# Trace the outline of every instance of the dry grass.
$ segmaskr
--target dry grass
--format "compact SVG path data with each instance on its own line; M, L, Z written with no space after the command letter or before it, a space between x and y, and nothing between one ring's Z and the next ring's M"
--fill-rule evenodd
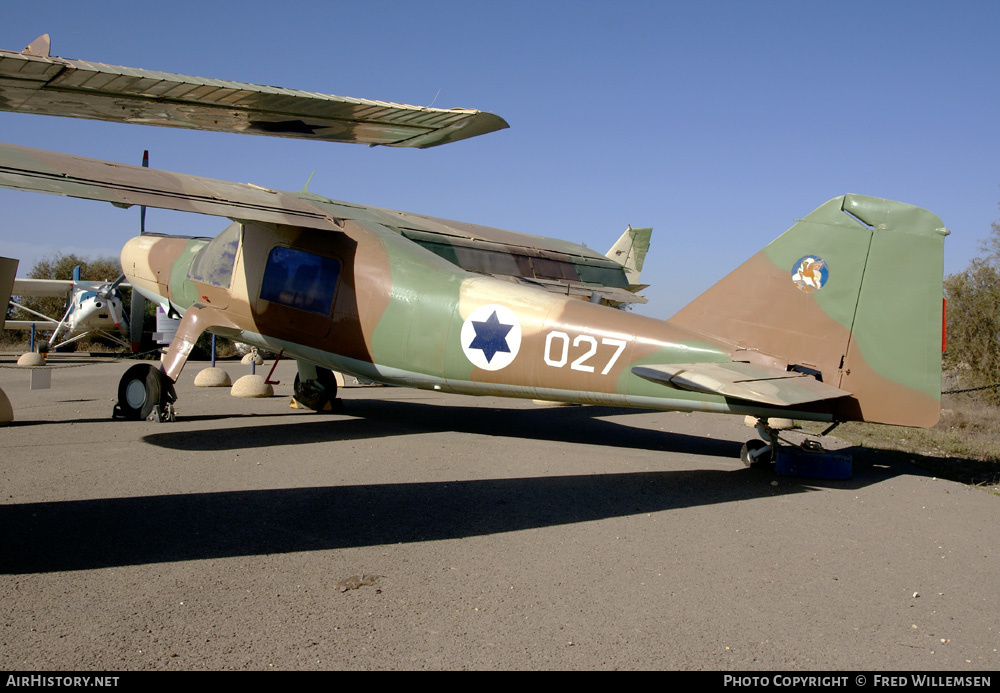
M96 339L92 340L87 339L83 339L73 343L75 346L73 351L83 354L92 353L109 354L124 353L124 348L113 343ZM23 339L9 338L0 342L0 348L7 352L14 353L23 353L29 351L30 343L28 339ZM47 338L47 334L43 337L38 337L38 340L43 340Z
M82 339L75 343L75 352L81 354L102 354L132 358L131 352L127 349L111 342L99 339ZM12 332L0 338L0 350L9 353L23 353L29 351L29 339L19 339L16 333ZM225 359L238 358L243 355L228 339L217 339L216 358ZM206 359L210 357L210 336L203 336L196 346L192 354L192 359ZM150 345L150 349L156 349L155 345Z
M859 446L879 451L909 461L939 477L990 488L996 490L1000 489L1000 407L979 402L969 395L944 395L940 422L932 429L911 428L862 423L843 423L831 435ZM810 425L809 430L821 430L821 427Z

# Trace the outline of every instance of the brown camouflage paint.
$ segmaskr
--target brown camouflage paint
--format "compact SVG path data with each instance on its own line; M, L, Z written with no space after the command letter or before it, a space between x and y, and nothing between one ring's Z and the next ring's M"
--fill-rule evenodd
M402 235L400 226L446 237L447 230L530 246L534 238L382 209L337 202L307 193L291 193L0 145L0 186L225 216L245 222L244 238L225 310L198 311L185 327L187 337L213 322L221 334L243 331L306 361L388 382L462 392L642 406L782 415L794 412L647 382L630 373L634 365L746 360L780 370L798 365L819 371L826 382L837 383L871 232L844 220L839 197L810 215L794 234L782 236L669 322L659 321L562 296L549 291L467 272ZM268 250L276 244L307 248L337 257L343 269L332 313L327 319L299 318L259 302L260 278ZM197 240L143 239L148 246L127 246L124 259L137 284L169 298L181 309L198 302L206 308L219 300L183 278L199 244ZM795 411L799 418L861 417L894 423L927 422L927 405L911 408L911 403L935 398L910 386L888 387L877 372L855 391L865 393L863 403L822 401ZM474 366L461 334L472 311L491 304L513 311L521 325L522 342L515 361L496 371ZM833 256L830 285L812 295L799 291L791 281L791 260L815 251ZM940 291L939 239L919 252L932 258L921 270L924 298ZM851 355L853 373L865 373L866 354L889 338L876 337ZM888 309L907 308L905 291L895 297ZM885 201L874 201L873 208L914 208ZM568 251L571 245L549 241L553 253ZM183 349L178 348L171 371L182 365ZM905 288L910 280L904 272L896 278Z

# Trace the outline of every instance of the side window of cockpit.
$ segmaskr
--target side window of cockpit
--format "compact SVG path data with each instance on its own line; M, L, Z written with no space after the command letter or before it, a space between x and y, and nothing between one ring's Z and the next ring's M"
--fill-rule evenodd
M295 249L278 246L270 252L264 272L260 298L268 301L322 315L328 315L331 309L340 269L340 263L335 259Z
M230 289L235 260L240 238L240 223L234 223L200 250L192 262L188 274L188 278L195 281L226 289Z

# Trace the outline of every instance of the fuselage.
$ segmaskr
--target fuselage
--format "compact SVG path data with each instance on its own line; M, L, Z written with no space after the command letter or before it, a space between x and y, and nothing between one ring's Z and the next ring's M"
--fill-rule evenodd
M732 361L729 347L655 319L526 286L465 271L395 232L345 220L342 233L266 224L234 224L213 240L143 235L128 242L122 252L122 265L130 283L146 296L183 315L195 306L205 329L324 367L387 383L466 394L508 396L568 402L663 409L763 414L769 410L732 402L721 396L689 392L645 380L631 373L632 367L649 364ZM830 420L826 411L801 411L796 417ZM183 358L168 363L168 374L175 378L183 364ZM772 415L790 416L785 409L774 409Z
M121 319L123 312L122 301L118 296L102 297L94 291L77 291L72 299L72 303L66 318L71 335L92 330L119 330L122 324Z

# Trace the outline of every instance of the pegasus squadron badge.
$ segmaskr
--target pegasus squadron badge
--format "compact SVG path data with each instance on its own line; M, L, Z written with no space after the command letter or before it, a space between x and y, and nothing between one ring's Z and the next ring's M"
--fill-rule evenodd
M821 290L830 277L826 262L817 256L804 256L795 263L792 269L792 281L802 292L811 293Z

